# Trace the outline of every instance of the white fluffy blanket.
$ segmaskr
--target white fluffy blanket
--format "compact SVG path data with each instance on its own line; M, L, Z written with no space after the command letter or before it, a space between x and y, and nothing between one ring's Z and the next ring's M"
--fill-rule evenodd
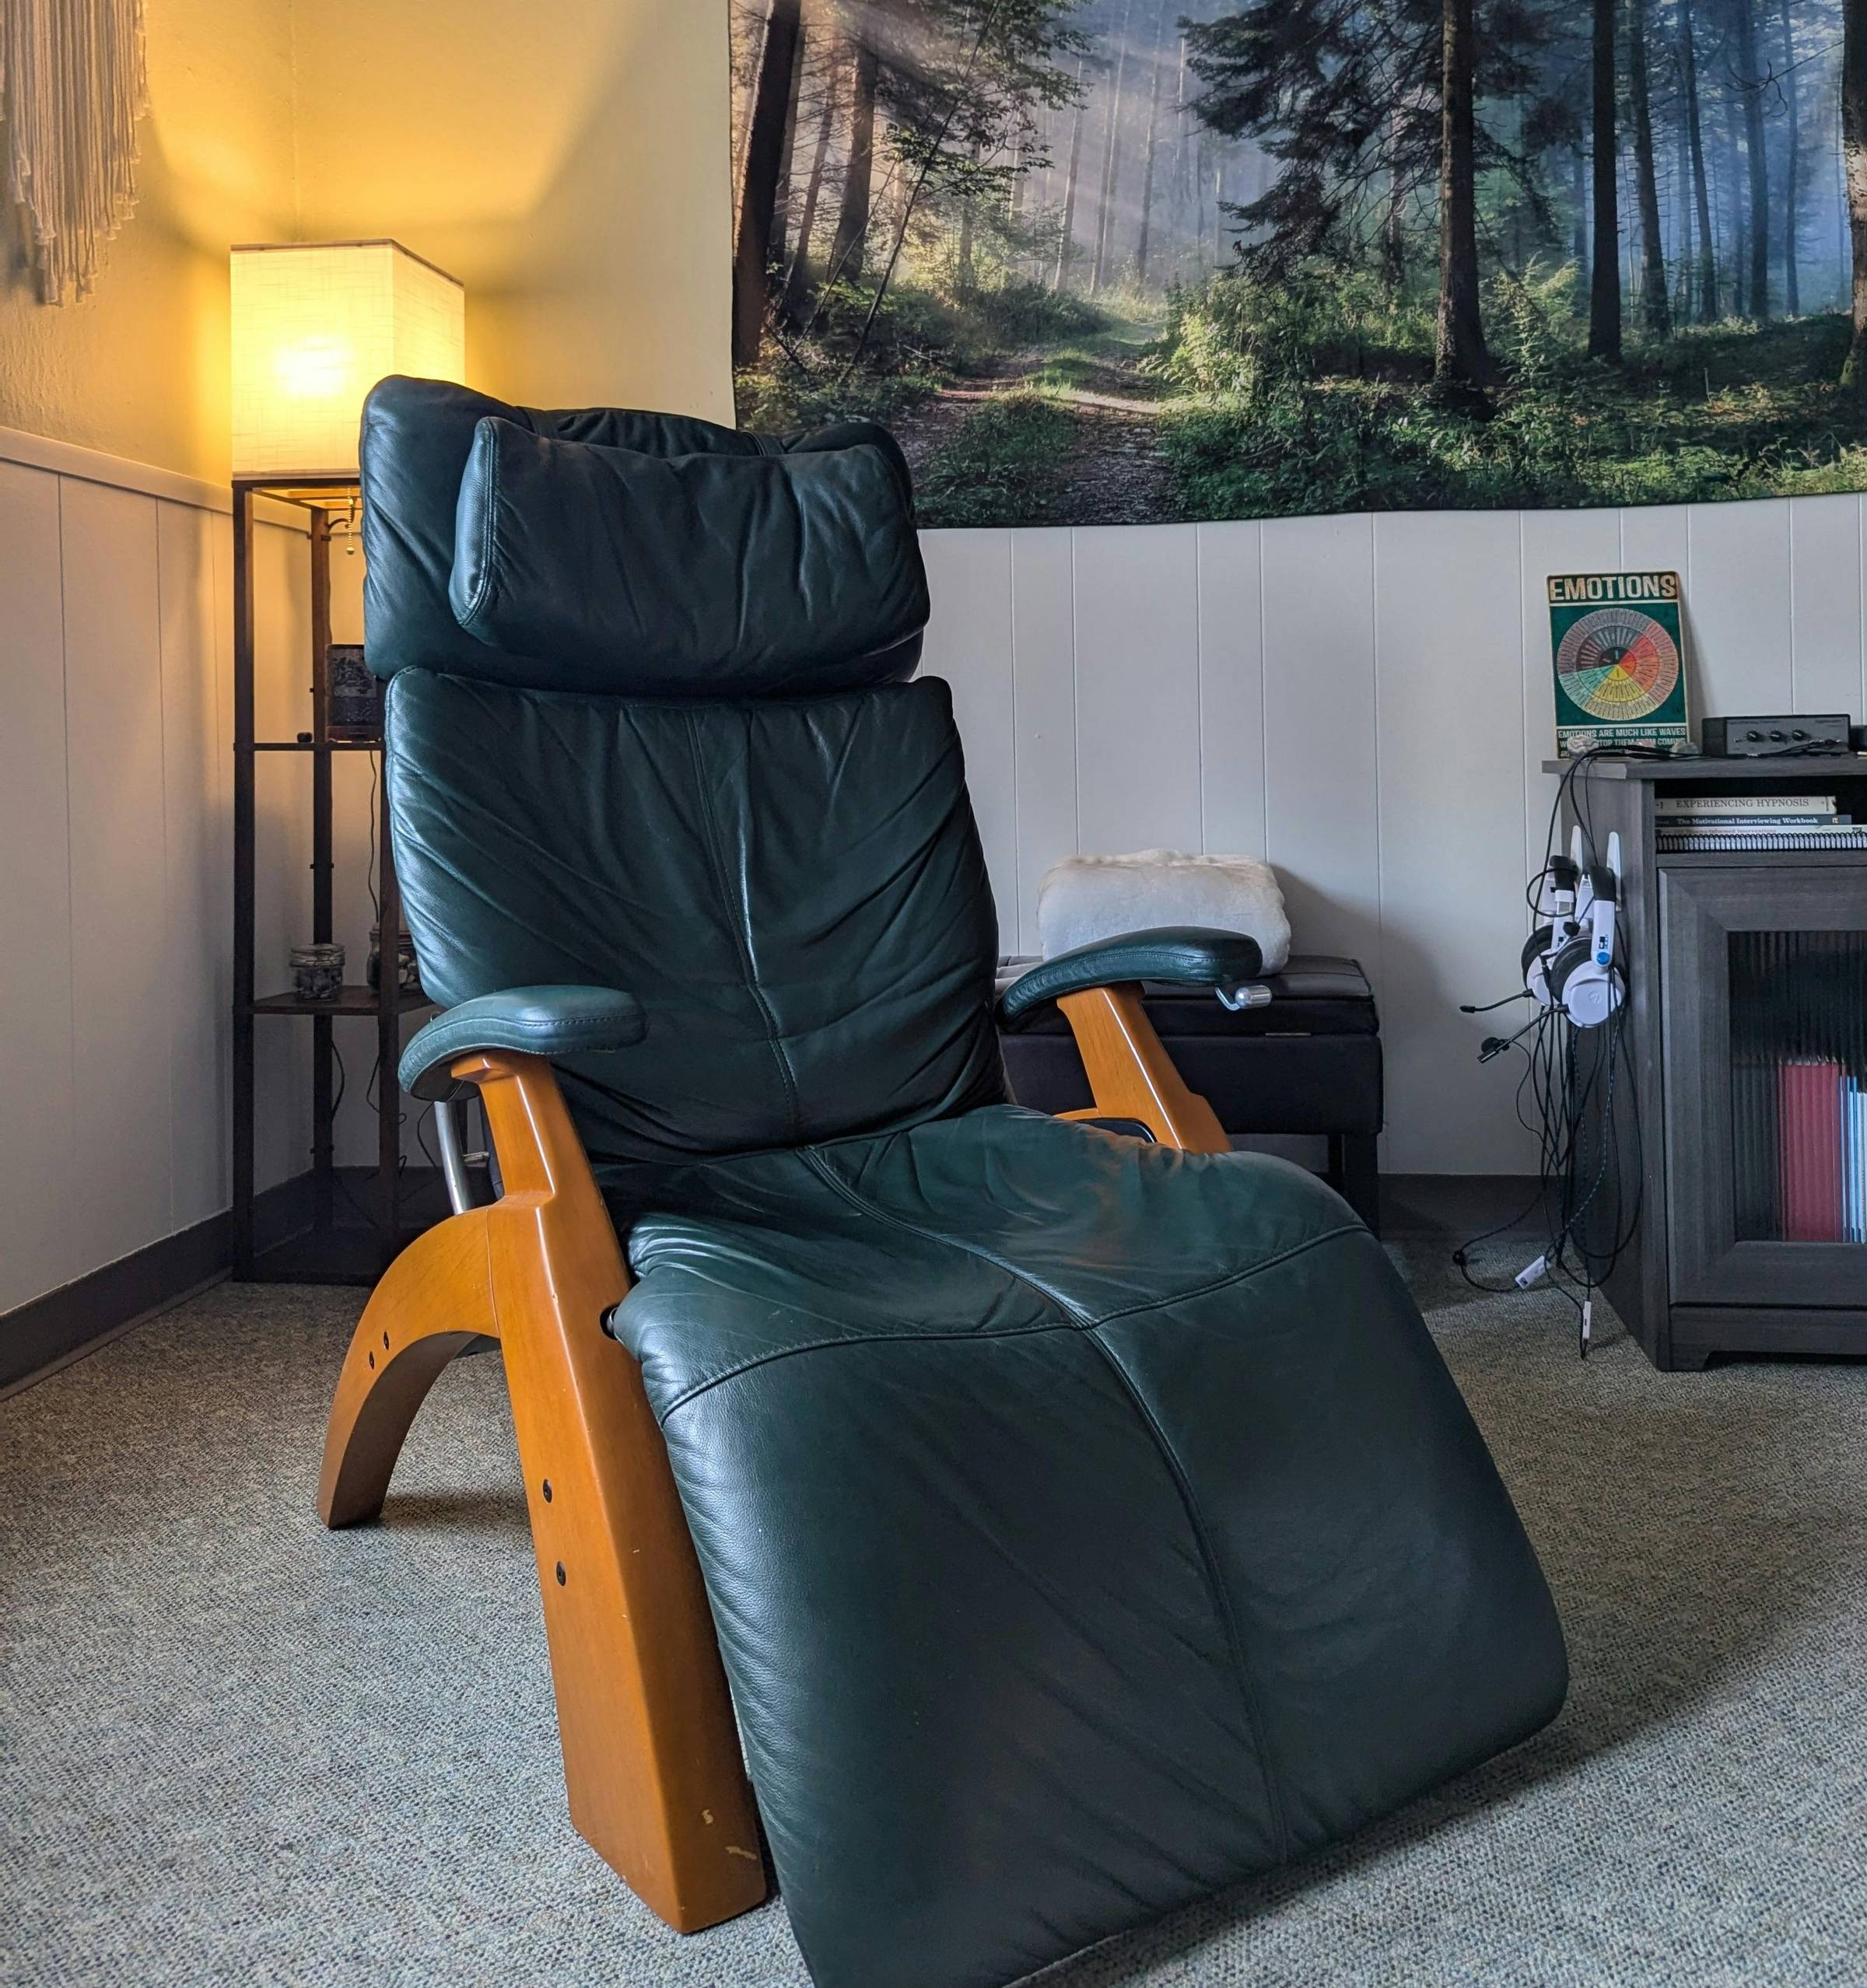
M1271 868L1246 856L1181 853L1163 849L1110 856L1075 856L1050 866L1040 883L1038 906L1039 934L1045 957L1126 933L1175 925L1204 926L1245 934L1258 940L1266 973L1280 971L1289 957L1291 933L1280 887Z

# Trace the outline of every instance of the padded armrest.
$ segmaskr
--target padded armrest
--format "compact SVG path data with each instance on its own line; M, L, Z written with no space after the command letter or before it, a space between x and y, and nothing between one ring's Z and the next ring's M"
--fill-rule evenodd
M399 1073L403 1090L428 1102L444 1099L454 1087L449 1067L459 1057L485 1050L516 1051L550 1057L617 1050L640 1043L646 1032L643 1013L635 996L621 990L578 985L543 985L513 989L465 1001L433 1019L413 1037L400 1060Z
M1241 933L1191 926L1171 926L1139 931L1086 945L1046 961L1013 982L999 998L999 1014L1007 1024L1063 995L1098 986L1144 982L1218 989L1252 978L1262 971L1262 954L1257 941Z

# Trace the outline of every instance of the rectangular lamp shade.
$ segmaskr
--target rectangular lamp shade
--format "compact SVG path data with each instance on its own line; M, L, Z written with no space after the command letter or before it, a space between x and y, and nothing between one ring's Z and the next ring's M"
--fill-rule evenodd
M234 247L231 252L233 470L235 477L285 480L356 473L360 409L369 389L392 373L459 381L464 370L464 300L460 283L391 240Z

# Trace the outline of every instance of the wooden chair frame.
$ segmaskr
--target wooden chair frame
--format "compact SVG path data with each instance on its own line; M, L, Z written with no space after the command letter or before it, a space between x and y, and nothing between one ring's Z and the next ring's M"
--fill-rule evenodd
M403 1252L372 1295L348 1353L330 1418L319 1496L324 1522L341 1528L377 1515L406 1430L433 1379L475 1334L497 1338L504 1358L540 1578L572 1822L643 1902L677 1930L694 1931L758 1905L768 1889L758 1827L706 1598L665 1452L635 1362L604 1334L601 1318L630 1287L615 1230L549 1064L536 1056L490 1051L462 1059L452 1074L478 1086L503 1174L499 1200L446 1220Z
M377 1286L351 1342L330 1413L319 1493L325 1524L345 1528L379 1516L401 1444L428 1390L450 1362L482 1335L498 1340L505 1363L540 1580L572 1822L644 1902L678 1931L695 1931L752 1908L768 1892L758 1825L705 1590L663 1443L634 1360L603 1332L602 1317L630 1288L618 1239L549 1062L532 1055L489 1050L462 1057L450 1074L478 1087L502 1174L502 1197L449 1218L406 1249ZM1142 1009L1139 985L1123 985L1063 996L1096 1097L1095 1114L1144 1122L1160 1143L1200 1152L1229 1150L1211 1107L1183 1085Z
M1145 1011L1140 983L1119 983L1060 996L1057 1004L1070 1023L1095 1103L1091 1109L1064 1115L1077 1118L1111 1117L1136 1120L1147 1125L1158 1143L1188 1151L1220 1153L1231 1150L1230 1141L1207 1099L1186 1087Z

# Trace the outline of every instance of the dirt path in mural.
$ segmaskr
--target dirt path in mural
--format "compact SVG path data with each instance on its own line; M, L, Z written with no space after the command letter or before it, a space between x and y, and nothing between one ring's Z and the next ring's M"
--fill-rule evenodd
M1070 437L1039 489L1032 489L1028 514L1011 521L1028 523L1158 523L1176 516L1171 470L1158 439L1164 384L1139 368L1157 327L1145 327L1001 355L990 372L950 383L892 424L917 478L953 443L984 405L997 397L1027 387L1035 388L1070 417Z
M1060 469L1061 491L1056 508L1067 521L1122 523L1160 523L1178 516L1170 467L1159 443L1159 411L1150 403L1078 392L1068 397L1076 424L1076 439Z

